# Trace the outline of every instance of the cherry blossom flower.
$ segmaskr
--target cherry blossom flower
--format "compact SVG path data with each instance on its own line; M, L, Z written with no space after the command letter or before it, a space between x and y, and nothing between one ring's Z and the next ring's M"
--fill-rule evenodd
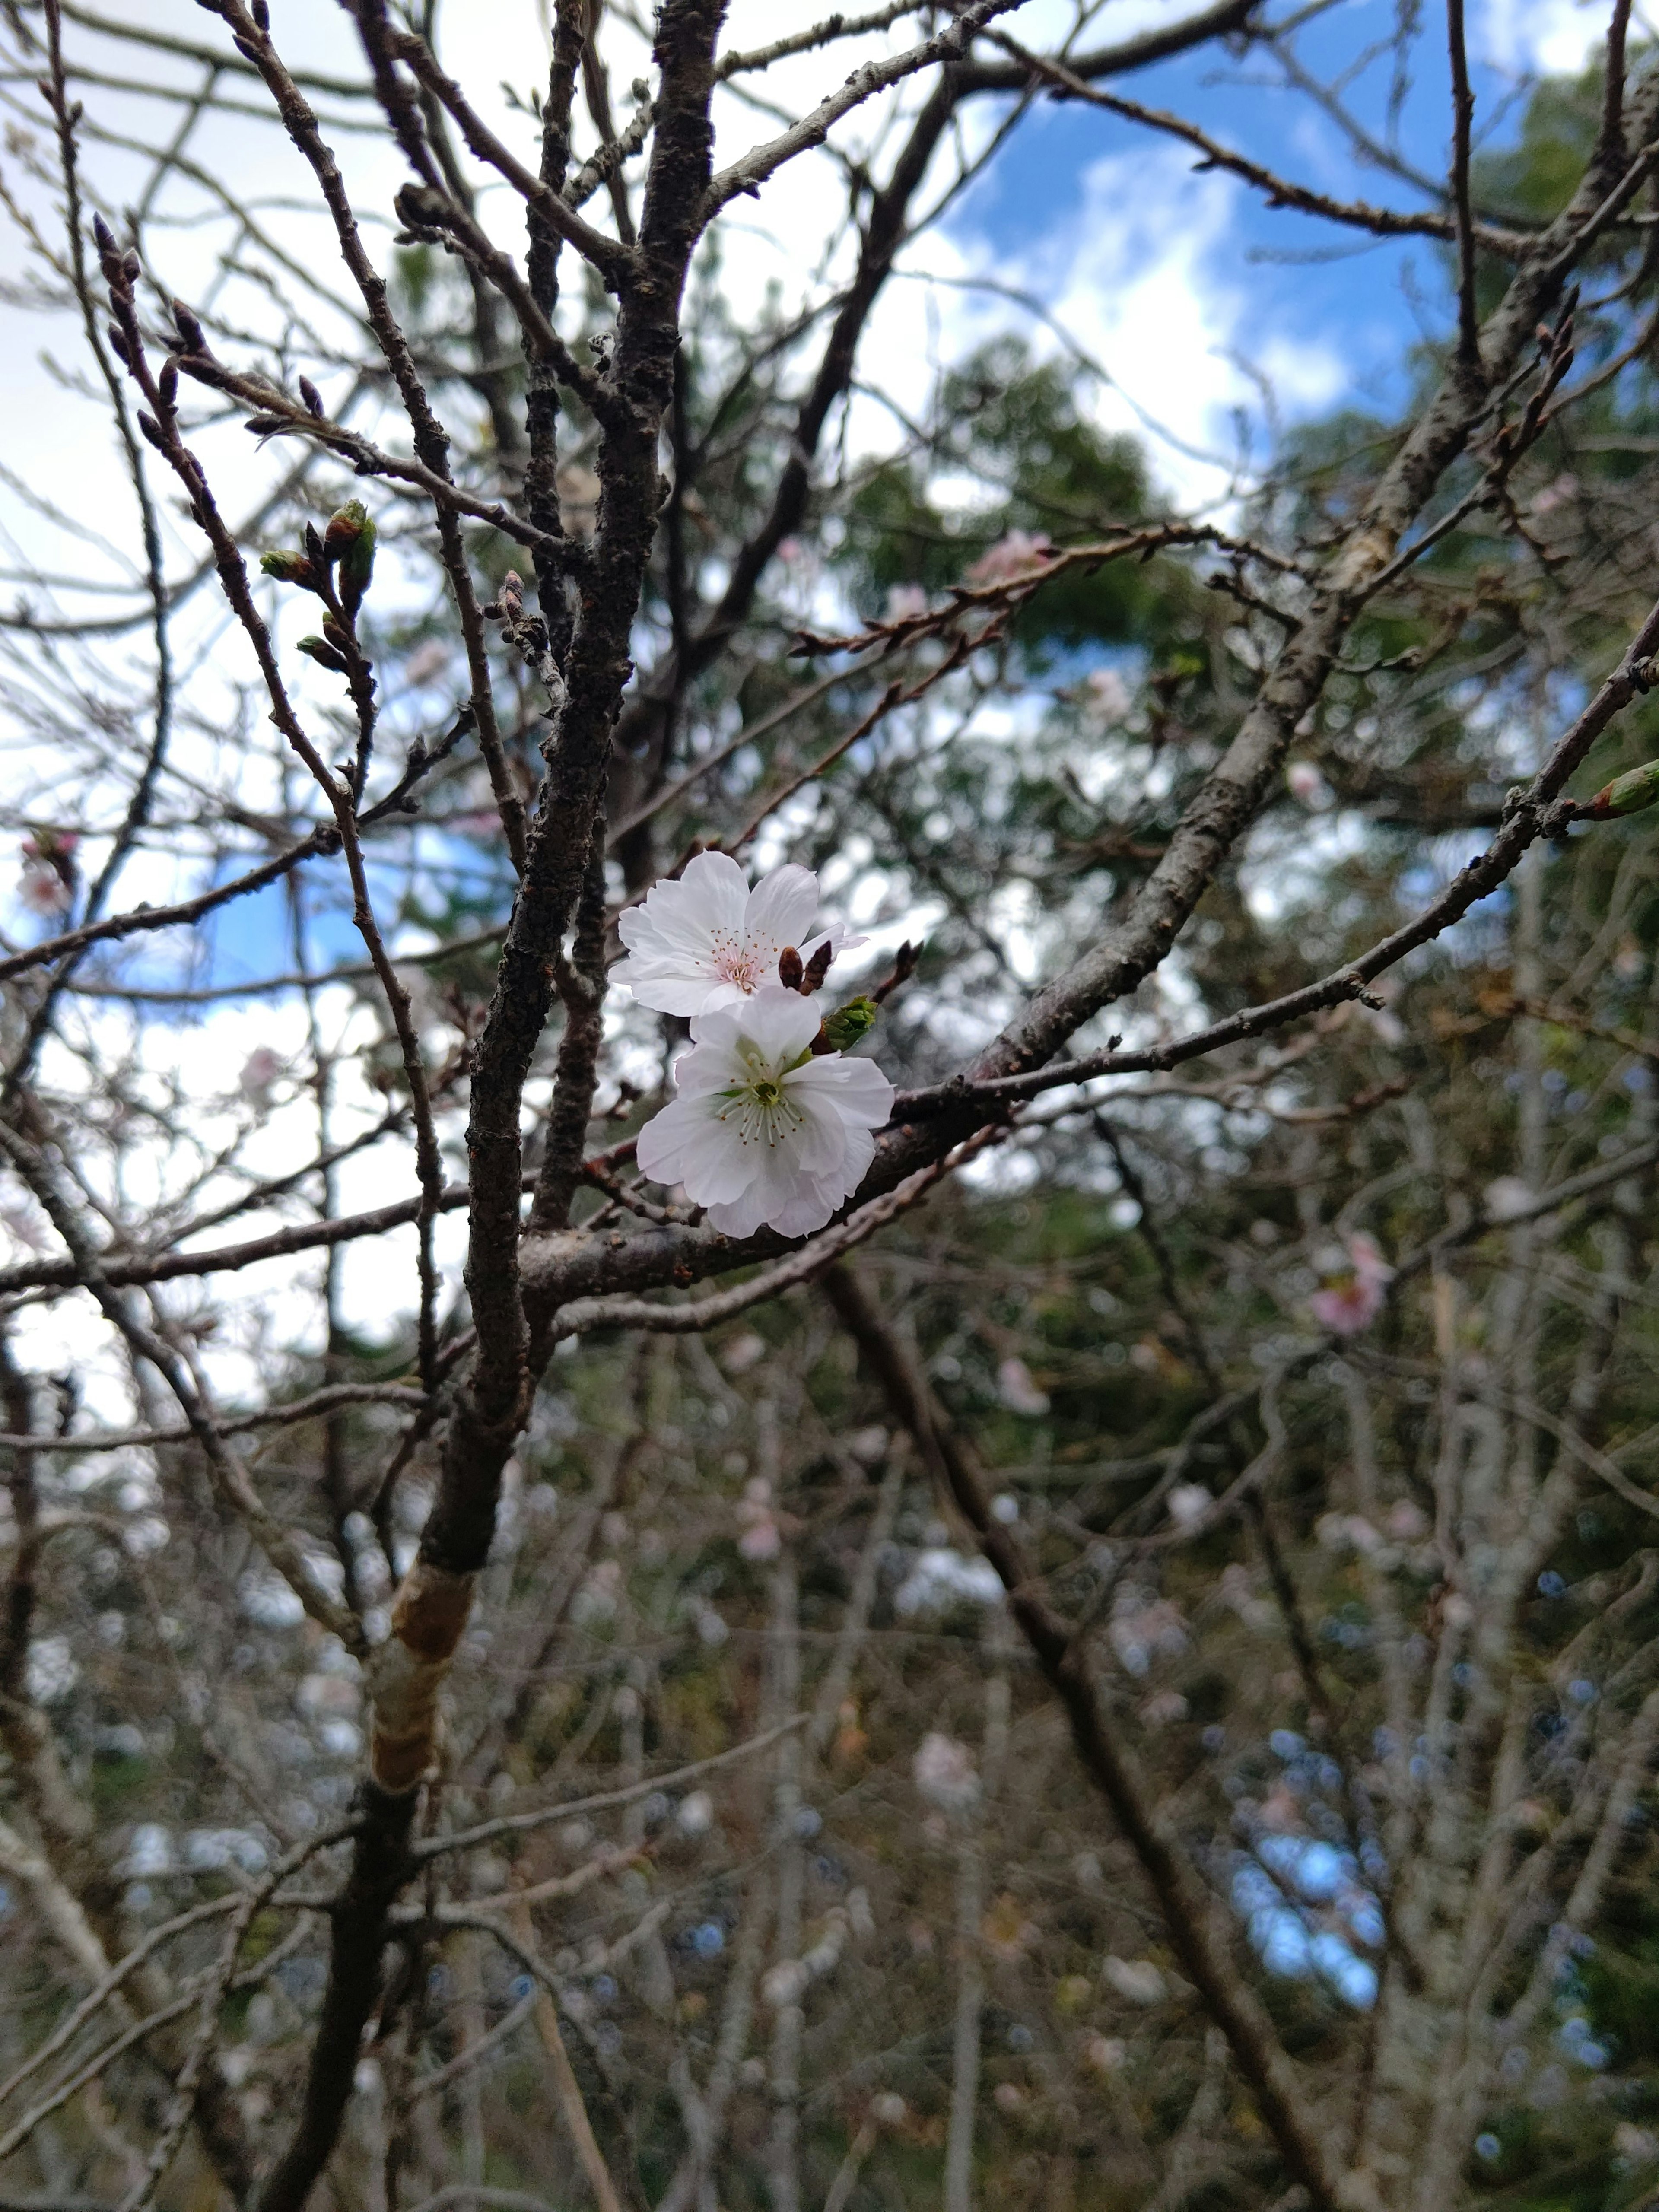
M1102 1966L1102 1978L1127 2001L1145 2007L1160 2002L1168 1994L1168 1984L1161 1970L1149 1959L1126 1960L1109 1954Z
M1204 1521L1214 1502L1212 1493L1201 1484L1182 1484L1170 1491L1166 1502L1171 1519L1178 1528L1185 1530L1195 1528Z
M677 1826L684 1835L695 1837L707 1833L713 1826L714 1815L714 1802L708 1791L697 1790L688 1795L679 1804L676 1816Z
M1356 1335L1370 1326L1382 1309L1386 1285L1393 1278L1394 1270L1384 1262L1375 1240L1361 1231L1346 1240L1346 1255L1334 1255L1320 1286L1308 1302L1313 1317L1324 1328L1340 1336Z
M779 1557L782 1547L782 1533L772 1504L770 1480L763 1477L756 1477L745 1485L744 1496L737 1506L737 1516L742 1529L737 1546L742 1557L754 1562L766 1562Z
M1048 535L1014 529L994 544L966 570L965 580L969 586L981 588L1025 579L1042 571L1053 550Z
M656 884L643 902L622 913L617 928L629 953L612 974L611 981L628 986L641 1004L660 1012L689 1016L738 1001L778 979L779 957L787 946L797 949L805 965L826 942L833 956L865 942L835 927L811 935L818 902L817 880L813 872L793 863L776 869L751 889L741 867L725 854L710 852L690 860L679 878Z
M765 1358L769 1348L764 1339L750 1329L740 1334L726 1345L719 1355L721 1364L728 1375L734 1377L742 1376Z
M1049 1411L1049 1397L1037 1387L1025 1362L1012 1354L1000 1361L997 1374L998 1394L1002 1404L1011 1411L1031 1418L1040 1417Z
M1484 1194L1486 1210L1495 1222L1517 1218L1526 1214L1533 1205L1535 1194L1528 1185L1520 1177L1504 1176L1497 1178L1486 1186Z
M1146 1674L1155 1656L1174 1657L1185 1650L1188 1640L1182 1616L1171 1602L1132 1583L1121 1584L1115 1596L1108 1634L1114 1650L1127 1673L1138 1678Z
M262 1046L255 1048L244 1063L238 1079L238 1088L248 1101L261 1106L269 1105L272 1088L283 1072L285 1063L272 1048Z
M912 1777L918 1791L927 1800L945 1812L959 1813L969 1810L979 1800L981 1786L970 1751L962 1743L937 1730L927 1732L912 1760Z
M78 877L74 855L79 839L75 834L46 830L25 838L19 848L23 863L18 886L21 900L33 911L50 919L65 914L73 905Z
M1311 811L1323 811L1331 805L1332 794L1318 766L1311 761L1302 759L1291 763L1286 769L1285 781L1291 795L1302 805Z
M914 582L890 586L886 597L883 620L890 623L916 619L928 612L929 597L926 588Z
M693 1047L674 1066L677 1097L639 1133L637 1158L641 1171L655 1182L681 1185L721 1233L744 1237L767 1225L787 1236L802 1237L823 1225L860 1182L874 1155L874 1133L891 1113L893 1087L872 1062L834 1053L811 1054L820 1022L811 1000L774 985L700 1014L692 1024Z
M1093 2071L1103 2075L1109 2075L1121 2069L1127 2061L1127 2045L1123 2039L1106 2037L1097 2032L1085 2037L1082 2049L1083 2062Z
M1133 697L1125 679L1116 668L1107 666L1092 670L1079 689L1077 696L1085 723L1091 731L1103 732L1120 726L1133 710Z
M22 902L33 911L48 918L58 916L67 911L72 903L72 890L49 869L36 862L27 862L19 878L19 894Z

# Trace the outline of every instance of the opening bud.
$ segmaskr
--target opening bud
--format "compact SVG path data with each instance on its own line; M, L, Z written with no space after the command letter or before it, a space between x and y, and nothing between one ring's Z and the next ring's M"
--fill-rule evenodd
M315 582L315 577L312 564L304 553L289 548L267 550L259 556L262 572L279 581L302 586L310 586Z
M820 1034L823 1050L843 1052L850 1049L869 1033L878 1018L878 1010L873 1000L862 994L824 1018Z
M341 600L349 613L356 613L372 577L377 535L374 525L361 501L352 500L337 510L329 521L323 540L325 556L330 563L338 562Z
M1600 820L1630 815L1659 801L1659 759L1642 764L1613 779L1578 810L1581 818Z

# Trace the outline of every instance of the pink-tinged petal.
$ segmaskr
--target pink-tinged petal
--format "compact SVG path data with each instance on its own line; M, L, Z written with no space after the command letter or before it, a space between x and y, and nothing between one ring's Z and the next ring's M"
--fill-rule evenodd
M1343 1283L1325 1285L1310 1296L1308 1305L1314 1318L1329 1331L1342 1336L1356 1335L1367 1328L1380 1313L1383 1302L1382 1286L1353 1277Z
M743 872L726 854L708 854L696 856L678 879L655 884L642 903L628 908L617 919L618 935L640 964L626 978L631 989L651 979L647 970L690 981L705 974L712 981L716 939L733 939L740 933L748 888Z
M820 1024L819 1013L811 1001L774 984L754 992L734 1012L738 1030L774 1066L805 1049L817 1036Z
M749 893L742 925L750 944L763 939L777 948L791 944L799 947L813 924L818 904L817 878L813 872L796 864L787 864L772 872Z

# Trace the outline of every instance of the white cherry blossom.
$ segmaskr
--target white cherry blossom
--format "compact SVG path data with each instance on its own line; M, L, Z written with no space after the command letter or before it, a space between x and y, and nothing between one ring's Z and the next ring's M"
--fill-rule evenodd
M627 986L641 1005L665 1013L693 1016L708 1008L734 1004L778 979L778 957L785 947L794 946L805 963L827 940L834 955L865 942L835 927L812 933L819 902L816 873L797 864L784 865L750 888L744 869L725 854L711 852L693 858L678 879L656 884L644 901L620 915L617 929L629 954L612 972L611 981Z
M894 1095L891 1085L872 1061L836 1054L808 1054L820 1024L814 1001L773 984L701 1014L692 1024L693 1048L680 1056L673 1073L678 1097L639 1133L637 1157L641 1171L654 1181L683 1186L690 1200L706 1207L710 1224L725 1234L744 1237L766 1225L788 1236L804 1236L823 1225L861 1180L874 1154L873 1132L888 1120Z

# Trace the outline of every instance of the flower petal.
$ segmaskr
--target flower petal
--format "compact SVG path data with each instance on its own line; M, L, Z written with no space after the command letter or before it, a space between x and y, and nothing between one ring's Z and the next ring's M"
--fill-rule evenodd
M660 972L659 964L631 958L620 963L611 973L610 982L629 988L637 1003L651 1010L690 1018L702 1011L712 994L737 997L738 994L699 974L676 971Z
M786 864L769 874L749 892L744 919L744 933L751 944L763 940L777 950L788 944L799 948L811 927L818 905L818 881L814 872L796 864Z
M788 1151L793 1163L800 1171L816 1178L837 1173L845 1159L850 1131L845 1118L837 1111L831 1097L812 1087L785 1086L790 1108L799 1119L793 1126Z
M805 1236L823 1226L830 1218L839 1201L837 1196L818 1179L803 1177L785 1204L769 1214L767 1224L781 1234L795 1237Z
M643 902L626 909L617 919L618 935L631 954L613 973L612 981L627 986L641 1003L664 1012L689 1014L698 1011L716 982L716 941L735 942L740 939L748 892L744 871L726 854L712 853L696 856L678 880L655 884Z
M732 1011L738 1033L757 1048L769 1065L775 1068L805 1049L817 1035L821 1022L814 1003L775 984L760 988Z
M688 1098L705 1098L710 1094L727 1091L742 1080L744 1073L730 1054L708 1045L697 1045L682 1054L674 1065L673 1078L678 1095Z
M679 1146L679 1180L693 1202L704 1205L735 1200L755 1180L755 1163L749 1151L734 1142L729 1128L712 1109L712 1103L699 1102L695 1120L688 1124Z
M694 1203L736 1199L752 1180L753 1168L718 1118L718 1099L678 1098L645 1125L638 1137L636 1156L641 1173L653 1182L683 1185Z
M691 1019L691 1037L697 1047L708 1046L727 1057L734 1069L742 1066L736 1055L742 1029L741 1014L747 1003L743 995L732 988L726 996L713 995Z
M875 1139L873 1131L866 1127L848 1125L845 1130L845 1149L836 1175L840 1186L836 1197L836 1204L855 1193L875 1157Z
M715 933L740 933L750 894L744 871L729 855L714 851L696 855L685 866L677 882L658 884L647 900L647 908L661 900L677 930L695 931L711 938Z
M839 1111L850 1122L881 1127L890 1117L895 1093L892 1085L872 1060L834 1053L814 1057L785 1076L785 1085L791 1093L810 1092Z

